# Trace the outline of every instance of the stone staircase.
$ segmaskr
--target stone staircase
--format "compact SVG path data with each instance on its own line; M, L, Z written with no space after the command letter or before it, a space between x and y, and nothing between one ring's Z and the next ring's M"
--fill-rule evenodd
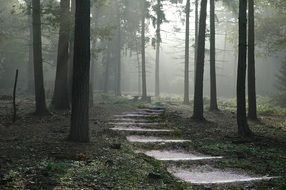
M164 162L175 162L167 170L175 177L185 182L201 185L222 184L226 184L264 180L269 180L274 177L252 175L245 172L237 171L230 169L223 170L211 167L207 164L207 161L213 161L224 158L221 156L204 155L194 151L190 152L184 152L176 149L172 150L168 149L158 149L158 144L160 145L173 144L188 143L188 146L191 146L191 139L181 139L180 137L171 135L177 131L176 129L169 128L165 121L161 119L165 112L164 108L151 107L151 108L140 109L130 112L125 112L119 115L114 115L114 119L111 120L109 124L112 126L110 130L126 133L127 141L135 145L138 144L147 144L152 147L154 144L154 150L136 150L136 153L142 153L157 160ZM176 163L187 161L192 161L192 166L183 169L182 166L176 166ZM193 164L197 162L206 162L205 164ZM132 131L132 135L128 134ZM141 135L143 131L145 135Z

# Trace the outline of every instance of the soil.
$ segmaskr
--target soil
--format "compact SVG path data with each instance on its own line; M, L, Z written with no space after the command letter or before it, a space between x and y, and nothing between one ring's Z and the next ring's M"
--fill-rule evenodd
M32 190L45 189L97 189L101 190L108 189L208 189L258 189L281 188L285 187L286 165L285 115L261 115L260 122L250 122L251 129L255 132L256 136L251 139L242 139L236 135L236 124L234 112L227 109L222 109L218 112L206 112L206 122L200 123L191 120L191 105L185 106L178 103L163 102L160 106L166 107L167 111L162 119L170 129L179 131L172 136L176 139L178 136L191 141L180 145L169 143L155 145L155 149L174 150L185 152L199 152L206 155L221 156L227 159L219 159L214 164L211 160L208 165L218 168L232 168L244 170L258 174L282 177L266 182L260 182L243 185L204 187L185 183L171 176L166 165L134 150L152 150L149 144L131 145L120 132L109 130L113 115L119 115L124 112L150 106L150 104L132 102L124 98L111 98L104 95L95 98L95 104L90 113L90 130L91 142L87 144L76 144L66 140L69 130L70 112L54 112L50 115L45 117L38 117L33 114L34 103L32 98L20 97L17 102L18 113L16 123L11 123L11 107L10 100L0 100L0 188L2 190L28 189ZM190 161L185 161L178 164L170 161L169 165L188 167L193 167L194 163ZM158 102L153 102L151 106L158 105ZM158 122L154 117L153 122ZM200 165L200 161L196 165Z

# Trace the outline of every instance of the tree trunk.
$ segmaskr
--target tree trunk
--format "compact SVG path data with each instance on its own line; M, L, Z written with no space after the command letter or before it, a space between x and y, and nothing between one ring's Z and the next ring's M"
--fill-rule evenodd
M254 11L254 0L249 0L248 3L249 8L248 17L249 22L248 27L248 76L248 118L253 120L257 120L257 114L256 95L256 90L255 71L255 30Z
M239 3L239 49L238 60L237 81L237 117L238 131L239 135L244 136L251 136L252 134L247 123L246 112L246 104L245 93L246 71L246 61L247 45L246 41L247 35L247 0L240 0Z
M160 96L160 72L159 68L160 58L160 41L161 43L160 27L162 18L159 17L161 17L160 13L161 7L161 0L157 0L157 12L156 35L156 52L155 69L155 96L158 97Z
M187 0L186 7L186 23L185 40L185 63L184 86L184 104L189 104L189 27L190 21L189 23L190 17L190 0Z
M215 0L210 0L210 111L214 111L218 110L217 101L217 96L216 77L216 58L215 33L216 35L215 26Z
M32 0L32 7L33 33L33 55L34 69L35 93L36 105L36 109L35 113L38 115L44 115L48 114L48 111L46 106L45 93L44 85L43 70L42 50L41 31L41 9L40 0Z
M198 32L199 18L199 14L198 10L199 0L195 0L195 38L194 53L194 73L193 71L194 77L194 86L195 86L196 70L197 55L198 43Z
M72 101L71 127L70 131L69 140L77 142L89 142L89 88L90 66L90 0L86 0L84 1L80 0L76 0L75 30L74 47L74 53L73 76Z
M75 4L75 0L71 0L71 4L70 19L70 29L69 50L68 67L68 85L69 101L73 100L72 99L72 83L73 67L74 49L74 33L75 15L75 9L76 5ZM71 102L70 103L71 105Z
M115 86L115 95L117 96L121 96L121 27L119 23L118 28L118 30L116 36L116 45L117 47L115 51L116 55L116 69ZM120 20L119 21L120 23Z
M135 39L136 41L136 56L137 60L138 74L138 94L139 96L142 92L141 91L141 71L140 67L141 67L140 63L140 59L138 49L137 39Z
M116 44L115 53L115 58L116 56L115 64L116 62L115 69L115 96L121 96L121 18L120 5L118 1L116 1L116 8L117 14L116 12L117 20L117 28L115 36L115 46Z
M52 105L54 109L59 110L65 110L69 109L69 103L68 82L68 65L69 49L70 27L70 22L69 18L70 14L69 10L70 8L70 0L61 0L60 5L60 14L61 12L60 21L59 37L58 46L57 65L56 74L55 87L52 101Z
M142 16L141 25L141 48L142 64L142 100L147 100L147 94L146 79L146 75L145 58L145 16L146 15Z
M207 0L202 0L201 3L201 7L199 25L198 47L197 54L196 70L194 98L194 102L193 119L200 121L201 121L205 120L203 114L204 110L203 97L203 81L204 69L205 49L205 39L206 21L207 11L206 13L207 7Z
M109 80L110 72L110 45L108 45L105 55L105 77L104 81L105 79L104 84L104 93L108 93Z
M35 90L34 85L34 77L32 73L33 73L33 34L32 17L32 5L31 1L26 1L27 7L28 24L29 30L29 56L27 66L27 90L28 94L33 94L34 90Z

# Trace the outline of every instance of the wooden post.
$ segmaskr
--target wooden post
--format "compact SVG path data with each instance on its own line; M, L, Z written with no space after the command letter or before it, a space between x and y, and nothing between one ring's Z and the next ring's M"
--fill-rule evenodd
M17 68L16 72L14 85L13 94L13 124L16 120L16 110L17 112L16 107L16 90L17 86L18 74L18 70Z

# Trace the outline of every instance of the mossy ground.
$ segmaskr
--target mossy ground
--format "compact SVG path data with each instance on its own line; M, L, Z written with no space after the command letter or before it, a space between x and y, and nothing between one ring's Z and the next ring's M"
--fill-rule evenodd
M168 98L158 99L149 104L141 102L134 102L124 98L117 98L107 95L98 95L95 100L95 105L90 114L91 142L88 144L74 144L65 140L69 130L69 113L54 113L50 116L42 118L35 117L29 113L33 105L29 99L22 98L18 103L19 111L18 121L14 124L9 123L7 115L1 113L0 138L0 189L104 189L208 189L201 186L195 186L177 181L167 171L167 167L171 165L189 167L196 165L205 164L205 162L182 162L178 163L170 162L160 162L133 151L139 149L179 149L189 151L196 151L207 154L224 156L223 160L211 161L206 163L219 168L231 168L257 174L276 176L282 176L280 178L266 182L227 186L212 186L208 188L215 189L281 189L285 188L286 160L286 142L285 110L259 101L259 109L260 122L250 122L250 126L257 136L251 139L241 139L236 135L235 104L234 100L219 100L220 111L213 113L206 111L205 115L208 122L202 123L197 123L191 120L192 105L182 105L180 99ZM153 121L166 123L163 127L167 127L177 130L171 136L175 138L179 137L191 140L191 143L174 144L159 144L155 146L138 144L132 145L126 142L124 134L110 131L107 124L112 115L126 111L151 106L167 107L167 112L161 117L149 118Z

